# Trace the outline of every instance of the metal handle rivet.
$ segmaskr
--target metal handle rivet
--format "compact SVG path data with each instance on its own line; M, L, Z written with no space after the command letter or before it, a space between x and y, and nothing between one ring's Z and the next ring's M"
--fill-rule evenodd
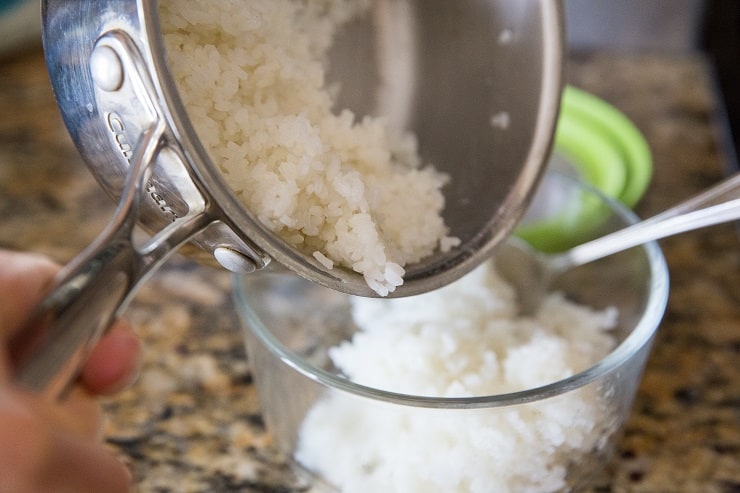
M124 70L121 60L118 55L110 46L96 46L91 55L89 63L93 80L96 86L105 91L110 92L118 90L124 82Z
M254 262L245 255L237 251L227 247L217 247L213 253L216 259L223 267L232 272L237 273L249 273L254 272L257 268Z

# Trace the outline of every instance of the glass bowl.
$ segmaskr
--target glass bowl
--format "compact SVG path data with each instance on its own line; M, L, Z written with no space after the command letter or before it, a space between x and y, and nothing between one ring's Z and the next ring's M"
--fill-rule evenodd
M579 268L560 279L549 309L536 317L521 317L497 281L482 289L481 279L489 279L495 259L447 288L415 297L390 300L354 298L288 274L265 273L234 277L236 305L244 325L248 355L267 426L278 448L316 491L351 493L522 492L577 491L587 485L610 457L630 411L655 332L664 314L669 288L666 264L658 245L652 242ZM548 171L521 228L562 235L557 243L564 246L620 228L637 220L630 211L576 179Z

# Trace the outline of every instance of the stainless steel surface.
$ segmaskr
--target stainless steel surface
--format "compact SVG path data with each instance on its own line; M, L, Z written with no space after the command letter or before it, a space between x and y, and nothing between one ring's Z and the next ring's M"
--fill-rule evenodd
M333 75L346 89L343 102L359 113L389 112L389 118L417 135L423 159L451 176L445 218L462 246L407 268L406 281L393 295L403 296L431 290L457 279L483 261L511 231L528 204L546 163L559 108L563 59L562 5L556 0L496 1L378 0L367 19L352 23L332 54ZM102 186L114 199L127 201L126 182L138 183L139 192L133 196L136 221L154 236L179 238L174 247L189 239L188 252L207 263L215 260L238 272L265 268L272 260L306 278L333 289L365 296L375 296L358 273L336 268L329 271L310 256L297 251L265 228L233 195L198 140L169 73L154 0L46 0L42 3L44 44L50 76L64 121L83 158ZM33 355L31 359L63 361L105 330L97 322L71 344L43 345L22 353ZM127 251L133 257L162 253L162 259L146 264L155 267L170 250L137 246L129 237ZM42 325L42 339L80 321L73 317ZM61 289L83 271L94 277L84 261L76 261ZM122 310L131 293L123 292L101 321ZM19 378L38 391L47 386L48 377ZM135 289L140 279L123 269L125 292ZM492 124L493 116L510 115L506 129ZM142 150L154 130L156 144L150 153ZM194 222L198 225L176 233L178 226ZM122 234L101 236L101 250L109 239ZM132 168L147 171L132 178ZM44 315L55 314L60 307L52 307ZM89 284L103 290L92 278Z
M498 271L515 287L523 312L533 313L559 276L577 267L651 241L694 230L740 219L740 172L701 193L663 212L643 221L556 254L545 254L536 251L523 241L511 239L499 247L496 253Z

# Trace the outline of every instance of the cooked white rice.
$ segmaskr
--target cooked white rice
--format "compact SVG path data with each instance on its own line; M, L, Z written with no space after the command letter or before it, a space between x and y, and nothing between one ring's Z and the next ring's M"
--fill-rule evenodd
M428 256L438 248L448 249L455 245L441 216L445 200L440 190L447 178L430 167L421 165L413 136L394 134L383 118L358 117L348 110L334 112L332 94L325 79L325 58L337 28L368 7L372 0L256 0L244 1L208 0L160 0L160 16L171 68L189 115L204 146L236 194L261 221L290 244L311 256L328 269L340 265L362 274L370 288L385 296L403 282L404 266Z
M338 486L342 493L429 493L554 492L565 488L567 464L600 447L613 422L605 417L604 403L595 389L585 388L544 401L516 407L463 412L405 408L399 405L379 404L338 392L329 393L312 408L302 425L296 460ZM499 394L532 388L557 381L593 365L613 348L615 342L609 330L616 323L616 310L596 311L571 303L558 294L551 294L535 317L519 317L513 291L488 263L451 286L417 297L393 300L355 299L353 316L359 330L352 339L330 350L332 362L354 382L381 389L409 394L444 397L463 397Z

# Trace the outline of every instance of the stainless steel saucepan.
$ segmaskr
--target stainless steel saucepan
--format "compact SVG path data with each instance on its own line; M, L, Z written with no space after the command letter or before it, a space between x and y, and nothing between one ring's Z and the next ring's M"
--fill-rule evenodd
M72 380L89 349L146 278L178 248L200 260L217 263L237 273L280 266L333 289L364 296L375 296L358 273L336 268L329 271L311 257L295 250L266 228L238 201L197 138L169 71L155 0L44 0L43 5L43 36L48 68L61 113L78 150L104 190L120 204L115 217L99 239L65 268L57 283L25 330L11 343L20 384L58 397ZM462 242L459 247L408 267L405 282L392 296L405 296L431 290L457 279L484 260L511 231L528 204L547 160L557 118L562 84L563 46L562 6L558 0L374 0L368 20L352 22L340 35L330 56L331 75L344 87L339 103L359 114L387 114L418 137L422 159L452 177L446 189L445 222ZM413 77L382 83L380 74L387 65L410 67ZM131 234L137 223L152 235L145 241L135 241ZM413 43L398 43L398 39L412 39Z

